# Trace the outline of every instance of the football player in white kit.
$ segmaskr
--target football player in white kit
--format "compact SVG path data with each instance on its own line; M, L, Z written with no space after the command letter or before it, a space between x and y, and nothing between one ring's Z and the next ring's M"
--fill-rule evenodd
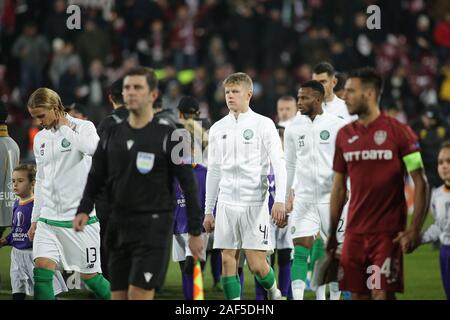
M216 225L214 236L214 248L222 249L222 280L225 298L230 299L239 299L241 290L237 273L237 261L241 249L244 250L250 270L255 274L259 283L267 290L269 299L281 299L281 294L277 287L273 270L267 262L265 253L272 248L269 237L270 217L267 204L268 198L268 181L269 167L272 163L276 184L275 202L272 209L272 219L279 225L286 224L285 205L286 183L286 171L281 142L272 120L254 112L249 106L253 91L252 79L246 73L234 73L224 80L225 96L230 113L212 126L209 133L208 168L206 187L206 202L204 226L207 232L211 232ZM215 221L212 212L217 198L217 205Z
M344 100L337 96L334 91L338 82L337 73L334 67L329 62L319 62L313 69L312 79L320 82L323 86L325 91L324 100L322 104L323 110L336 116L344 120L348 123L358 119L358 115L350 115ZM338 231L338 241L342 245L345 234L345 229L348 211L349 201L345 204L339 223ZM319 258L324 254L324 246L321 238L317 238L314 242L311 256L312 264L310 267L311 271L314 266L314 261ZM330 291L331 299L338 300L340 296L340 292L337 283L330 283ZM348 190L350 190L349 179L348 181ZM319 290L324 290L324 288L320 288Z
M314 240L320 232L321 239L327 240L330 218L330 196L333 172L332 165L334 154L336 136L339 129L345 125L345 121L323 110L322 103L324 96L324 87L317 81L312 80L302 84L298 92L298 104L301 115L297 116L292 124L286 128L284 142L287 172L287 189L290 190L296 177L294 208L290 216L291 234L294 245L294 260L291 273L293 298L301 301L306 286L307 262ZM325 299L325 287L319 287L316 291L317 299Z
M323 85L325 92L324 100L322 104L323 110L339 117L346 121L346 123L359 119L356 115L352 116L349 113L345 101L341 99L335 94L333 90L337 83L336 72L333 66L326 62L321 62L313 68L312 80L315 80L319 82Z
M92 290L99 299L110 299L110 283L101 275L100 258L100 227L95 212L91 213L84 232L75 232L72 228L72 223L81 198L91 164L91 156L95 152L99 139L93 122L73 118L65 112L60 98L56 92L47 88L39 88L30 96L27 106L32 117L38 120L44 128L34 137L34 151L37 169L35 191L35 199L32 216L32 224L29 231L29 238L33 240L34 276L35 299L54 299L52 280L55 270L59 266L66 270L77 271L88 288Z

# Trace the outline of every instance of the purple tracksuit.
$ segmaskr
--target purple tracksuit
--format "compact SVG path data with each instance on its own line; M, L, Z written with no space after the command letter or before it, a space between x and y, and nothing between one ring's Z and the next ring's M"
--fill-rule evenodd
M187 210L185 201L185 197L178 181L176 181L176 204L174 220L174 225L173 234L179 234L188 233L187 216ZM197 164L194 168L194 174L196 179L199 198L201 210L204 214L205 199L206 185L206 178L207 170L204 166Z
M8 244L18 249L27 249L32 248L32 243L29 239L27 233L31 225L31 219L34 202L32 199L28 201L23 203L19 203L19 201L15 201L13 208L12 224L11 228L11 232L6 238Z

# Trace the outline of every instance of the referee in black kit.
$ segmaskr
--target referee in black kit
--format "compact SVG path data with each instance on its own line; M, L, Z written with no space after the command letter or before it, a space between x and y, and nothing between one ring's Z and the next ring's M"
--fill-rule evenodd
M176 159L172 159L172 151L178 142L171 139L174 129L168 126L152 122L153 116L152 106L158 95L158 83L154 70L140 66L128 72L123 81L123 95L126 106L130 113L128 120L111 128L106 136L101 139L96 150L82 199L73 223L75 231L82 231L94 204L94 200L104 184L112 204L112 212L106 233L106 243L110 256L108 262L113 300L142 300L153 299L155 288L160 284L163 273L161 265L172 236L174 199L173 178L177 177L185 193L188 212L189 246L194 256L200 256L203 246L203 242L200 236L202 229L201 214L195 181L191 165L176 165Z

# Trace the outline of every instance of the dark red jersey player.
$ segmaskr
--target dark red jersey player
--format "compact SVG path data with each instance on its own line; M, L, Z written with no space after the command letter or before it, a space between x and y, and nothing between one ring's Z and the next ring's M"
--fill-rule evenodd
M352 72L346 84L345 100L350 114L357 114L360 119L343 127L338 133L333 167L335 175L331 199L332 230L330 234L335 235L338 222L346 196L346 176L350 177L350 201L345 238L340 261L340 289L352 292L352 299L362 299L366 298L385 299L394 298L394 292L403 292L403 263L402 250L409 253L419 239L420 231L427 208L428 188L423 168L417 137L409 127L380 112L378 101L382 85L382 81L372 68L364 68ZM407 172L411 175L416 187L413 223L406 231L407 207L404 192L404 179ZM335 236L331 236L328 246L329 251L333 252L336 247Z

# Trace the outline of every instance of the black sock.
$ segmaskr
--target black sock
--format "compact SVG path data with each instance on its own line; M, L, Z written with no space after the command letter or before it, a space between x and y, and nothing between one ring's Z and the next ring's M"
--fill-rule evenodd
M24 293L13 293L12 298L12 300L25 300L26 298L26 294Z

